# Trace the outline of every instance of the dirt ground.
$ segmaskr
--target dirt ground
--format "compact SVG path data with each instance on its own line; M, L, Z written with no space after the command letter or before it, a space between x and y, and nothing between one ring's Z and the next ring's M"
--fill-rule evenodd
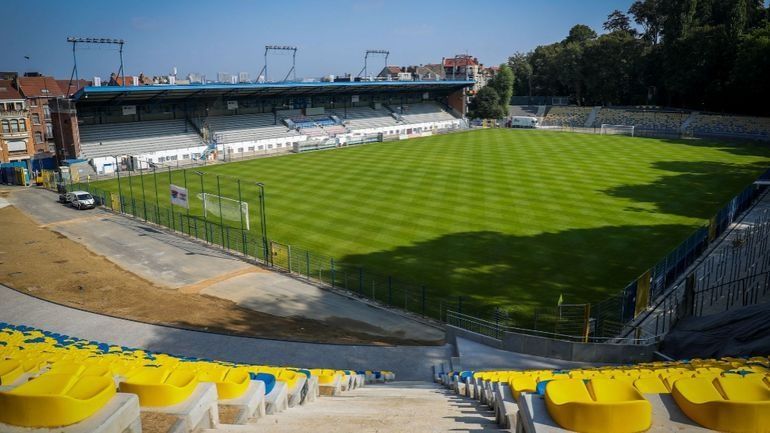
M231 301L190 293L182 293L156 286L60 234L47 228L41 227L15 207L0 208L0 283L25 293L61 304L103 314L145 322L228 334L279 339L328 343L391 345L432 345L444 343L440 341L423 341L375 336L341 326L315 320L278 317L239 307ZM0 196L4 196L5 191L0 190Z

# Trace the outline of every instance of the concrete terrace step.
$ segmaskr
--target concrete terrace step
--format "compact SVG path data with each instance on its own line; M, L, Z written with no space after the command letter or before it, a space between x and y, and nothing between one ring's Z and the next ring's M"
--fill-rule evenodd
M315 402L289 409L279 414L267 416L248 426L230 427L226 426L203 431L210 433L250 432L291 433L309 431L320 433L353 433L376 432L380 433L457 432L501 431L494 421L494 412L479 407L471 401L455 395L450 391L431 383L423 382L394 382L387 384L376 384L353 390L334 397L322 397Z

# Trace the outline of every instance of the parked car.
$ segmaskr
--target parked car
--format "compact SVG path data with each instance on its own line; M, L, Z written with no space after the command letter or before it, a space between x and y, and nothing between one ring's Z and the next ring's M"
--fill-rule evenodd
M86 209L91 209L95 207L96 203L94 197L89 193L85 191L74 191L66 194L64 199L64 203L67 203L74 208L81 210ZM61 200L61 194L60 196L60 202Z

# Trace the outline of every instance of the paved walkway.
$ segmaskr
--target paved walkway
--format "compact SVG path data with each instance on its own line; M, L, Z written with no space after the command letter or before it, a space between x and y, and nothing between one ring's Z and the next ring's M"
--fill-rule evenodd
M258 420L255 424L235 430L219 429L210 432L226 433L233 431L260 433L288 433L303 432L326 433L373 433L377 432L400 433L426 433L500 431L494 420L494 412L482 407L475 402L432 384L421 382L394 382L387 384L368 385L335 397L323 397L315 402Z
M109 259L123 268L159 285L187 292L195 292L231 300L241 306L269 314L285 317L294 316L324 321L332 325L355 329L372 334L428 341L438 341L444 338L443 330L377 307L328 291L285 274L274 272L245 262L220 250L153 227L139 220L114 214L104 210L78 211L58 203L56 195L46 190L17 188L8 199L11 203L42 225L86 246L90 250Z

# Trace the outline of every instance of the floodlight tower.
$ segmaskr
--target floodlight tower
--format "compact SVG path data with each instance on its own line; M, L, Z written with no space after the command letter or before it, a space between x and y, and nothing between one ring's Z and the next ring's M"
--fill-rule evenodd
M364 77L368 76L368 70L367 72L368 62L368 57L371 55L383 55L385 62L385 68L388 64L389 50L366 50L364 60L364 65L363 69L359 72L358 77L361 77L362 73L364 74Z
M267 82L268 55L271 51L275 51L276 53L285 52L291 52L292 56L292 67L281 82L285 82L289 76L293 74L293 78L296 82L296 72L295 67L296 55L298 48L294 46L266 45L264 55L264 66L258 75L259 78L264 72L264 78Z
M118 45L119 49L120 67L118 73L118 75L122 77L122 85L126 86L123 56L123 49L125 42L123 39L107 38L92 38L68 37L66 42L72 43L73 61L73 68L68 86L67 93L68 95L71 87L73 77L74 77L78 86L79 86L79 78L77 66L77 57L76 53L78 44L97 44Z

